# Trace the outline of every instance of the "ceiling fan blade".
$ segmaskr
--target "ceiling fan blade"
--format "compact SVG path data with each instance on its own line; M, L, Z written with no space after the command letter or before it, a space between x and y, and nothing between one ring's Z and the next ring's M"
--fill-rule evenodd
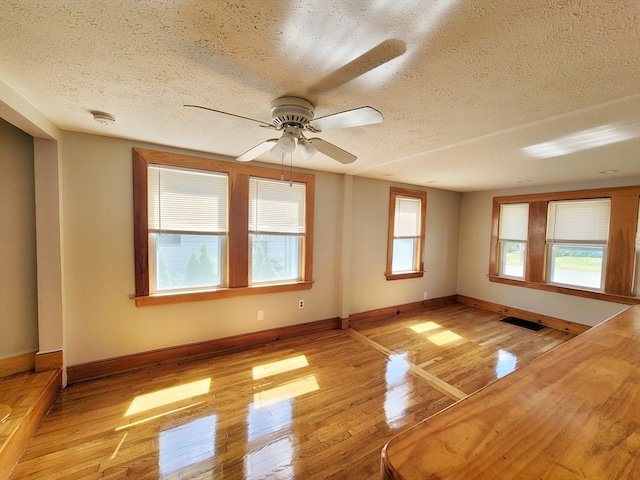
M268 139L240 155L236 160L242 162L247 162L252 160L256 158L269 150L277 143L278 139Z
M406 52L406 42L396 39L390 39L382 42L363 54L317 82L308 89L303 96L312 96L324 93L328 91L336 88L384 64Z
M187 104L183 107L198 108L218 113L236 117L239 118L252 121L258 123L262 126L266 128L276 128L274 125L269 123L243 116L219 110L214 109L207 107L196 105Z
M383 115L376 109L368 106L329 115L312 120L309 124L316 131L322 131L368 125L383 122Z
M349 164L355 161L357 158L356 156L328 142L316 137L308 140L317 150L326 155L334 159L343 164Z

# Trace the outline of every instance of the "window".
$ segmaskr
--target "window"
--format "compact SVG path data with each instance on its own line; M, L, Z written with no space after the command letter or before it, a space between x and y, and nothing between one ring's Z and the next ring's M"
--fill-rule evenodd
M227 224L227 175L209 172L154 165L149 165L148 170L148 209L150 268L150 292L154 293L178 290L219 287L223 285L224 277L223 267L226 248Z
M278 181L251 177L249 185L249 230L252 255L251 264L251 284L301 280L300 257L303 250L305 221L305 184Z
M500 249L500 275L510 277L524 279L525 275L525 265L528 230L528 218L529 206L526 202L516 204L504 204L500 205L499 237Z
M605 267L604 258L609 234L610 199L594 199L590 200L555 201L549 202L548 209L546 236L549 262L548 273L548 282L553 283L602 290Z
M314 175L291 172L292 178L281 181L281 171L264 167L205 159L183 155L134 148L133 153L136 305L141 306L308 289L312 286L312 268Z
M640 186L617 188L498 197L494 197L489 274L489 281L628 304L640 303L638 283L640 264L640 242L639 225ZM527 208L528 216L514 214L514 210ZM517 260L512 254L519 247ZM525 220L526 230L521 224Z
M386 276L387 280L421 277L423 276L423 254L425 233L426 205L426 192L416 191L391 187L390 192L388 240Z

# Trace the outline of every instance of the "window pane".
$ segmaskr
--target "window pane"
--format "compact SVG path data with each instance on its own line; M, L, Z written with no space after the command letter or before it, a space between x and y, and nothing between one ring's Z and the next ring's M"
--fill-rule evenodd
M209 235L163 234L150 234L150 241L156 244L156 291L160 291L221 286L222 282L221 262L224 240L225 236Z
M524 272L526 247L526 243L522 242L510 242L506 241L501 243L501 268L500 275L519 278L524 278Z
M393 239L392 268L392 273L397 273L401 272L414 271L416 270L415 263L416 244L417 240L413 238L408 238L404 239Z
M252 260L251 269L251 284L259 283L290 280L293 281L300 279L300 257L302 236L266 235L250 235L251 241Z
M551 249L550 282L597 289L601 289L604 246L553 244Z

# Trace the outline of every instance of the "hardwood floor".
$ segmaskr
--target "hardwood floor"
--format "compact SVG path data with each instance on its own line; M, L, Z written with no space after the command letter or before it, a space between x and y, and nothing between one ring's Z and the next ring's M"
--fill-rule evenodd
M381 448L393 435L427 417L569 339L575 335L547 328L536 332L500 322L498 314L459 305L366 322L346 331L338 330L278 341L259 347L202 360L154 368L73 385L63 391L9 479L174 479L225 478L378 479Z

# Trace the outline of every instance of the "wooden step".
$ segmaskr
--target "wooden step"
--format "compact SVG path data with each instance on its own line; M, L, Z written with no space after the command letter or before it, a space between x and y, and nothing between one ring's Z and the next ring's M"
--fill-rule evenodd
M0 406L8 408L8 415L4 421L0 422L0 456L2 460L0 464L0 480L6 480L17 463L35 432L60 393L62 385L62 373L60 369L37 373L27 372L0 378Z

